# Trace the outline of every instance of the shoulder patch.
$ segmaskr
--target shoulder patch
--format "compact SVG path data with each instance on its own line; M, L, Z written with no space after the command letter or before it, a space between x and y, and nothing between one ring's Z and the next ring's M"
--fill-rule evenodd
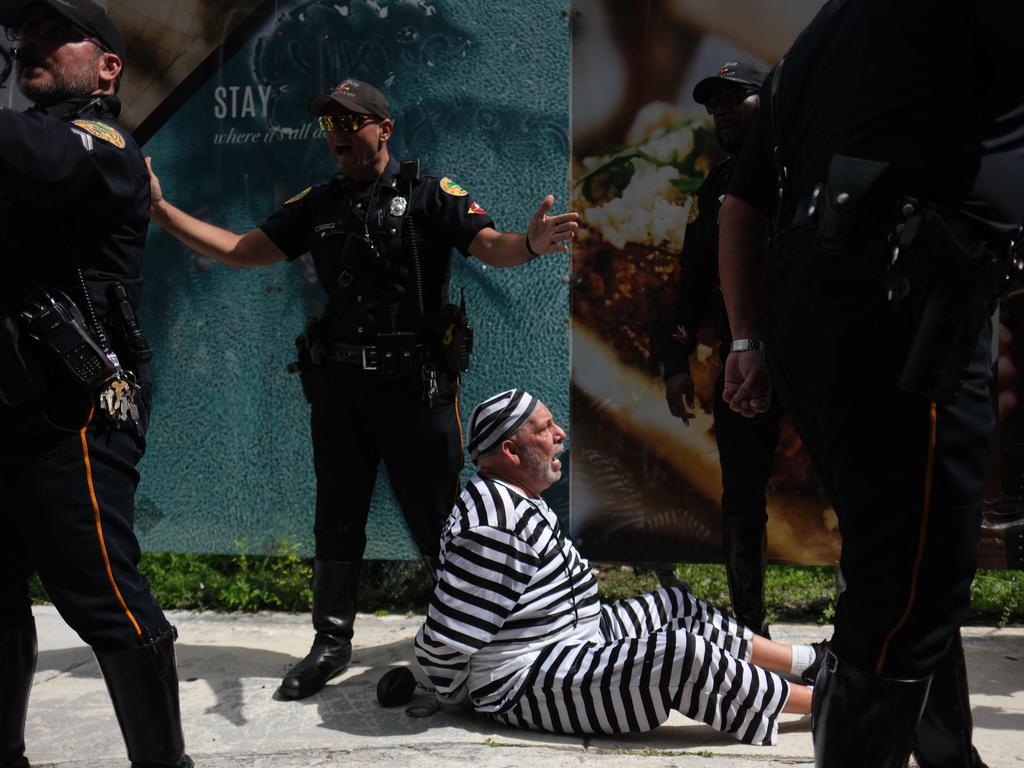
M77 119L71 123L90 134L120 149L124 149L126 145L125 137L113 127L106 123L96 120Z
M691 195L691 205L687 219L687 224L691 224L698 219L700 214L699 205L699 199L697 195Z
M468 196L468 192L458 184L448 177L441 178L440 185L441 189L448 194L457 197Z
M470 214L483 215L487 215L487 211L480 206L475 202L471 201L470 200L468 212Z
M284 204L285 205L291 204L296 202L308 195L312 188L313 187L307 187L307 188L285 201Z

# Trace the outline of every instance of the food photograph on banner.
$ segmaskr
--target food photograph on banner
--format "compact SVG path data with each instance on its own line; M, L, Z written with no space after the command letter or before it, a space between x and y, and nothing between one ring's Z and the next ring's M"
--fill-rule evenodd
M500 30L475 1L462 0L107 0L106 9L125 33L130 61L121 90L122 120L144 147L168 199L190 215L240 233L258 226L287 201L338 172L308 100L352 76L380 87L390 103L396 129L387 147L398 160L420 159L423 172L447 176L505 231L521 232L546 193L556 195L555 212L567 210L569 139L569 18L567 1L529 0L503 10ZM283 545L311 555L315 487L307 406L297 377L286 370L296 358L296 338L326 304L310 256L260 269L234 270L194 252L154 225L146 242L142 320L155 351L153 422L137 500L136 526L144 549L204 552L274 552ZM463 292L475 333L473 357L460 392L465 408L508 386L526 386L563 413L568 413L568 258L560 253L508 271L489 267L476 259L453 256L449 298L458 304ZM381 466L370 516L367 559L418 559Z
M777 2L678 0L573 0L573 205L584 217L573 259L572 315L572 532L590 558L648 564L718 560L722 557L722 482L713 405L723 357L710 312L700 328L680 328L676 321L676 300L688 265L687 232L703 223L695 191L726 154L717 141L712 116L692 95L697 82L745 62L771 69L822 3L812 0ZM767 493L769 561L778 563L831 564L837 562L840 542L835 514L792 425L783 417ZM1012 567L1014 542L1021 535L1022 449L1018 400L1011 336L1020 330L1020 298L1005 303L1000 366L1001 437L996 446L981 554L984 567ZM686 422L669 411L663 374L668 348L685 333L694 347L688 363L694 391L692 417Z

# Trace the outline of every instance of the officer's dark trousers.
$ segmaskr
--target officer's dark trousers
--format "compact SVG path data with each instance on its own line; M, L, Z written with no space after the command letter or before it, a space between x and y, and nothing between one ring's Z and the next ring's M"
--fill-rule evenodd
M0 666L4 678L0 696L0 764L24 767L24 721L35 660L35 642L29 598L29 577L36 571L61 616L96 653L133 766L191 765L183 751L171 629L138 569L140 550L133 532L134 496L139 478L135 468L144 451L145 427L149 412L149 387L140 398L141 427L131 433L97 426L89 396L69 391L24 407L0 407L0 611Z
M379 463L383 460L395 496L416 546L425 557L437 557L442 523L450 512L458 490L463 451L456 381L440 375L438 393L431 406L425 402L419 372L402 379L382 379L371 373L340 363L328 363L313 376L311 426L317 488L315 530L317 560L361 562L366 544L366 524Z
M922 398L901 392L896 384L916 323L908 308L887 303L882 277L890 251L881 235L869 239L858 252L838 257L816 253L811 228L790 233L774 256L767 283L765 307L773 381L810 454L836 510L843 539L841 565L848 587L837 603L833 648L840 661L879 678L912 680L929 677L952 647L969 605L970 587L975 570L988 442L994 421L990 398L991 369L990 326L983 332L954 403L934 406ZM948 696L954 686L942 686L935 695Z
M734 615L740 623L761 634L767 633L764 599L764 584L766 560L766 531L767 517L765 491L773 469L775 451L778 440L782 410L777 398L773 398L772 405L768 412L749 418L734 412L722 399L723 376L716 383L714 403L715 429L722 475L723 548Z
M86 396L71 392L50 402L12 408L0 407L0 550L0 628L21 624L31 616L28 587L30 575L36 571L61 617L97 652L133 649L168 632L170 627L137 567L141 551L133 532L134 496L139 477L135 467L145 448L144 429L148 413L148 388L141 404L143 435L98 428Z

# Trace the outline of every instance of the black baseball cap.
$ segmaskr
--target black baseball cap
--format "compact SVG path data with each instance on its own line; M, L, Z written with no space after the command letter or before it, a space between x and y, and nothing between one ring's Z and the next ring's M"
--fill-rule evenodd
M103 8L90 0L0 0L0 25L13 26L18 23L29 6L36 5L44 6L73 24L77 28L100 41L104 48L118 56L124 65L126 61L126 48L123 36Z
M719 70L717 74L706 78L697 83L693 91L693 100L699 104L705 105L718 87L725 83L731 83L744 86L748 86L754 89L760 88L766 77L768 71L759 65L746 61L731 61L725 63Z
M377 117L390 119L391 115L388 100L378 89L364 82L349 78L339 84L328 94L313 96L308 103L308 111L317 116L323 116L333 104L339 105L348 111L360 114L369 114Z

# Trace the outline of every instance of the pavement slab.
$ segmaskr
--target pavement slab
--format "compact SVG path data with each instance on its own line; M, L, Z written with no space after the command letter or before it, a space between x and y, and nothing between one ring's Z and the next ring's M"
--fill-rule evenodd
M170 611L169 618L180 630L177 647L183 719L188 749L199 768L239 766L289 768L343 765L382 768L492 768L578 766L594 768L693 766L703 768L772 768L813 764L809 717L783 715L777 747L747 746L674 712L666 723L651 733L614 737L569 737L511 729L462 708L444 708L428 717L411 717L404 708L384 709L377 704L375 690L378 679L392 667L409 665L422 683L428 682L414 662L412 640L424 617L358 615L351 666L320 693L302 701L284 701L275 695L281 675L305 654L313 637L308 615L279 613L233 614ZM27 727L28 755L34 767L107 768L128 764L108 696L91 652L49 605L35 607L40 650ZM973 627L964 629L977 746L990 768L1024 768L1024 628ZM830 635L830 627L777 624L772 627L773 637L788 642L810 642ZM433 696L419 689L411 705L429 705Z

